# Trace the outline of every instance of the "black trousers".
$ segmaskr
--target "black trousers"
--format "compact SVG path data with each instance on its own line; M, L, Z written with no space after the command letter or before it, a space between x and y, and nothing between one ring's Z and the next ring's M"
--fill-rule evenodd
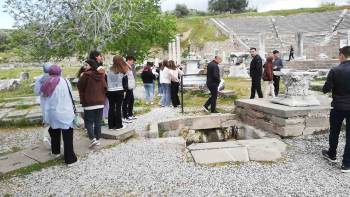
M122 115L121 108L124 97L124 90L119 90L121 91L110 91L107 93L109 101L108 123L109 129L117 129L122 128Z
M274 86L275 90L274 88L275 96L278 96L279 92L280 77L281 76L277 76L273 75Z
M85 128L86 128L88 132L89 138L91 140L95 138L98 140L100 139L101 135L101 125L103 113L103 108L99 108L101 109L88 110L84 110L84 118Z
M68 129L52 129L50 126L49 132L51 139L51 145L52 153L55 154L60 154L61 132L62 133L64 145L64 159L66 164L70 164L76 162L77 160L77 158L74 152L73 141L73 130L72 128Z
M336 156L339 139L339 136L342 124L344 119L346 120L346 144L344 150L343 161L343 165L347 166L345 167L350 167L350 111L345 111L334 109L332 109L330 113L330 124L329 145L329 155L333 157L334 156Z
M255 97L255 91L256 93L257 91L259 98L263 98L263 94L261 88L261 78L259 77L257 78L252 78L251 93L250 99L254 99Z
M210 111L212 112L216 112L216 105L218 94L218 86L208 86L208 88L210 92L211 95L204 105L207 108L209 108L210 105Z
M178 95L179 89L179 82L171 82L171 98L172 104L175 108L176 107L179 105L180 105L180 100Z
M294 59L294 53L290 53L289 57L289 61L292 59Z
M125 96L123 102L122 108L123 114L123 118L127 118L131 116L133 116L133 111L134 99L133 90L126 90Z

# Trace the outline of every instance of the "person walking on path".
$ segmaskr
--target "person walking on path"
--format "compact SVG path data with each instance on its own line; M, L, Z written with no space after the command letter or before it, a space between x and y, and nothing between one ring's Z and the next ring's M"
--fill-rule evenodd
M267 82L266 86L265 95L267 98L269 94L270 95L274 98L275 96L275 91L273 77L273 57L271 56L269 56L266 61L266 62L263 67L264 67L263 76L263 80Z
M121 56L114 56L113 59L113 64L107 74L107 82L108 90L107 94L109 102L108 123L109 130L110 129L121 129L125 127L122 123L122 114L121 110L123 99L124 99L123 78L129 70L129 66L127 64Z
M210 92L210 96L209 98L203 106L203 109L208 112L209 112L209 105L210 107L210 112L213 113L218 113L216 110L216 105L218 94L218 88L221 80L220 77L220 70L218 65L222 62L222 58L219 56L215 56L214 60L209 63L207 69L207 77L206 84Z
M38 77L37 78L35 82L34 89L34 91L35 95L39 96L39 101L41 109L44 118L45 109L44 109L46 98L47 97L43 97L41 90L40 91L41 87L45 81L45 80L49 78L49 73L48 75L49 69L53 64L47 62L42 65L44 74ZM49 127L48 131L43 131L43 142L45 146L49 149L51 149L51 140L49 134L50 130L53 128ZM44 121L43 124L46 124Z
M337 158L337 150L340 132L344 118L346 121L346 142L343 157L341 169L342 172L346 173L350 172L350 46L346 46L339 50L339 55L340 65L331 69L328 74L327 79L323 87L323 92L325 93L332 92L332 96L333 100L331 104L332 108L330 112L330 122L329 145L329 150L322 150L322 155L327 159L332 162L336 162Z
M287 61L291 61L291 59L294 59L294 49L292 45L290 47L289 60Z
M281 71L281 70L283 67L283 62L281 58L280 59L280 54L278 50L274 50L273 53L273 71ZM278 96L279 92L280 76L274 75L273 76L273 80L274 90L275 96Z
M101 122L103 117L103 111L104 105L106 98L105 93L106 95L107 85L105 79L105 74L97 71L98 66L94 60L90 59L86 61L87 69L82 76L78 82L77 86L79 91L80 101L84 110L84 119L85 127L87 130L89 137L91 141L90 147L101 145L100 144L99 140L101 136Z
M133 114L134 96L133 91L135 89L136 85L135 78L136 74L134 62L137 60L132 56L128 56L127 58L126 56L126 62L129 67L129 69L127 73L128 82L128 86L126 91L125 92L125 96L123 102L122 110L123 112L123 121L129 123L133 120L136 119L134 115Z
M177 108L180 104L180 100L178 95L180 83L180 79L181 77L184 73L176 66L174 61L170 60L169 62L169 66L171 75L171 99L173 107Z
M261 88L262 69L262 61L261 57L257 54L256 48L251 48L250 51L250 53L253 59L252 60L250 64L250 76L252 80L251 90L251 94L250 99L254 99L255 98L255 94L257 91L259 98L263 98L263 94Z
M73 101L71 97L71 92L72 90L70 82L61 77L61 68L56 65L52 65L49 69L49 75L48 79L44 82L40 89L44 97L46 97L45 106L44 121L49 124L52 129L50 130L52 155L56 158L60 157L60 152L61 134L63 135L64 149L64 159L66 164L71 164L76 162L77 158L74 152L73 143L73 121L75 116L74 109Z
M141 78L143 82L145 90L146 104L153 104L154 90L154 81L156 78L152 71L153 62L147 62L147 63L143 70L141 74Z
M171 98L171 75L169 67L169 63L168 60L164 60L163 63L163 69L160 70L160 82L163 89L163 94L161 98L161 106L164 107L168 107L170 106Z

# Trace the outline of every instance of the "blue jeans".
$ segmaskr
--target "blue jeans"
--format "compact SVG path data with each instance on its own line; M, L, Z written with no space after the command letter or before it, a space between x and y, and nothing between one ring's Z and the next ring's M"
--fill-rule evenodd
M163 94L161 98L161 104L162 106L166 106L166 107L170 106L171 98L171 84L167 84L163 83L162 86L163 90Z
M84 110L84 116L85 128L87 129L90 140L94 139L95 137L98 141L100 139L101 135L101 123L103 115L103 108L99 108L101 109L88 110Z
M152 83L144 83L145 92L146 96L146 101L148 102L152 102L154 95L154 84Z
M158 79L158 94L161 95L163 94L163 87L161 83L160 83Z

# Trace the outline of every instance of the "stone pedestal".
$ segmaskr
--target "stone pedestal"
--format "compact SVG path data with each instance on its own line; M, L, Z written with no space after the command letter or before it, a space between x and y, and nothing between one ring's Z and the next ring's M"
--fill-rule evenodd
M283 137L290 137L311 134L329 129L329 119L330 103L318 106L298 107L294 107L276 104L272 103L268 100L262 99L243 99L235 101L236 107L236 112L242 122L255 127L259 129L277 134Z

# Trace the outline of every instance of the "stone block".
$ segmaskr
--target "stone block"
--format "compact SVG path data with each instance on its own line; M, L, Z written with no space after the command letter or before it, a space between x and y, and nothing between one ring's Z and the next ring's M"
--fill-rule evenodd
M158 123L156 122L154 122L150 124L150 127L148 135L149 138L159 138Z
M329 126L329 118L327 117L307 117L306 120L306 127L318 127L329 128L330 124Z
M236 120L229 120L221 123L221 127L227 128L226 127L238 126L240 123Z
M271 122L278 125L283 126L289 125L304 124L305 120L304 118L300 117L287 118L283 118L275 116L272 116L271 118Z
M35 164L39 163L38 162L25 156L23 153L24 152L15 152L17 153L8 154L4 156L0 157L0 174L5 174L18 169L29 166Z
M249 160L247 147L236 144L231 142L230 145L226 142L222 142L220 143L216 142L214 143L204 143L199 146L197 144L192 147L191 153L196 163L201 164L211 164L229 162L248 162ZM195 148L195 147L199 147L200 149Z
M159 123L158 125L158 129L164 131L174 130L178 129L184 125L182 117L181 119L175 119Z
M32 122L36 122L38 123L42 122L43 118L41 113L30 113L26 115L25 118L26 119Z
M246 112L247 115L253 117L253 118L262 119L265 117L265 114L255 110L249 109L247 109Z
M43 163L53 159L54 158L50 155L51 151L52 150L47 149L42 143L41 145L35 146L25 150L23 152L24 155L40 163Z
M200 117L197 117L193 119L192 127L190 127L190 129L199 130L203 129L220 128L221 126L221 118L218 116L204 116Z
M12 109L4 108L6 109L1 109L0 112L0 120L6 117L7 115Z
M249 159L252 161L276 161L282 157L282 153L286 151L286 144L276 139L257 139L253 140L239 140L238 143L243 145L247 147L248 151Z
M275 127L274 133L275 133L283 137L295 137L300 136L302 135L305 128L305 126L303 125L291 125L293 126L279 127Z
M12 119L24 117L28 112L28 110L15 110L13 111L12 111L8 113L6 118L8 119Z
M110 139L123 141L134 136L136 132L135 131L133 128L127 128L120 130L110 130L106 128L103 128L102 131L101 137L106 139Z
M177 129L177 130L168 131L164 132L162 137L166 138L171 137L179 137L181 135L180 130L181 129Z

